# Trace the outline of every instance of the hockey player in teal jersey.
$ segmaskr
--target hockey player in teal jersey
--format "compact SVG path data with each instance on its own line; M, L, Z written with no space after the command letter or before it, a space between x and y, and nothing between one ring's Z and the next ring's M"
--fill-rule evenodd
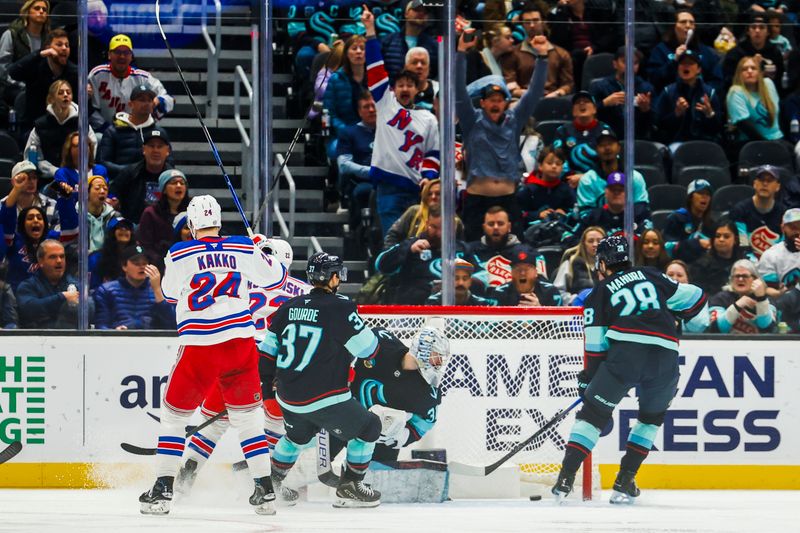
M599 243L596 255L596 269L606 277L589 294L584 308L586 368L578 374L578 389L584 400L570 434L560 472L552 492L559 501L571 492L577 470L595 445L619 401L635 386L639 386L639 409L637 423L630 432L626 448L613 489L611 503L632 503L640 492L635 483L635 475L648 454L670 403L676 392L679 375L677 320L683 320L684 329L691 332L703 331L709 324L707 299L702 290L694 285L674 282L658 270L648 267L632 267L626 238L612 235Z
M318 252L309 258L307 268L308 281L314 287L309 293L288 300L273 314L265 337L258 348L276 367L276 399L283 411L286 434L276 443L272 457L272 483L280 492L282 483L304 448L309 447L320 429L326 429L330 434L348 442L346 466L336 493L335 507L374 507L380 504L380 493L362 482L381 431L381 420L353 398L347 383L351 359L371 360L376 356L379 346L377 337L363 322L354 303L344 296L336 294L340 281L346 281L347 270L340 257Z

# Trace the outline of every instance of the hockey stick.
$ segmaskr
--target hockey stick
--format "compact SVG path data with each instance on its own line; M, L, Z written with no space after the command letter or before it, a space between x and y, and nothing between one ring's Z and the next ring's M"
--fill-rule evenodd
M19 453L22 449L22 443L19 441L14 441L0 452L0 464L4 463L11 459Z
M526 447L532 442L541 436L544 432L558 424L572 410L584 400L582 398L578 398L567 408L558 412L547 422L529 438L517 445L501 458L488 466L483 467L468 465L454 461L449 464L450 471L456 474L474 476L487 476L496 470L507 461Z
M303 124L297 129L293 138L288 148L283 157L283 161L277 171L272 178L271 182L264 199L257 212L259 215L264 211L285 167L286 167L296 145L304 129L307 129L311 122L310 115L312 111L322 112L323 108L322 102L314 100L305 115ZM257 215L255 224L256 230L259 230L262 217ZM324 85L330 74L330 70L326 67L322 67L327 69L321 85Z
M157 23L161 36L180 77L183 86L190 100L215 160L222 173L235 205L241 217L249 237L251 238L255 235L241 205L235 190L225 169L217 148L203 119L192 93L185 79L184 75L164 32L160 18L160 0L155 0L155 14Z
M227 410L224 410L197 426L187 426L185 437L188 438L204 429L218 420L227 415ZM158 449L154 448L146 448L123 442L119 444L123 450L134 455L156 455Z
M317 438L317 475L320 482L330 487L338 487L340 479L332 470L332 463L333 459L330 452L330 437L325 429L320 429Z

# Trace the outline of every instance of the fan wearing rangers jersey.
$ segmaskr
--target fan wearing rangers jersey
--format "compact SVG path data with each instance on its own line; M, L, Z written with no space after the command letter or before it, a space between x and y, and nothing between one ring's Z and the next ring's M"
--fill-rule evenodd
M444 335L443 319L432 319L413 336L410 349L388 329L377 327L371 329L379 340L380 350L374 361L358 359L354 366L354 378L350 386L353 395L364 407L381 416L382 430L372 458L379 461L397 460L399 449L420 440L436 423L438 407L442 400L439 384L442 372L448 361L450 352L448 339ZM331 457L335 457L343 445L339 439L332 439Z
M347 270L340 258L320 251L308 259L307 278L314 287L308 295L295 297L282 305L273 316L265 338L259 346L260 351L275 362L277 382L276 398L283 411L286 433L275 446L272 461L272 483L280 487L304 448L308 447L321 428L348 442L346 466L337 489L334 507L374 507L380 504L380 493L362 482L376 443L381 433L380 419L354 400L348 386L348 375L352 358L372 360L379 350L378 340L359 315L355 304L345 297L335 294L341 281L346 280Z
M133 47L131 39L127 35L119 34L110 39L108 55L109 62L92 69L89 74L89 83L91 104L99 114L92 117L91 124L95 131L103 131L114 122L117 113L131 111L128 107L132 90L136 87L143 85L149 86L156 95L154 99L154 117L160 119L174 108L174 98L168 94L162 83L148 72L131 65L133 58Z
M255 482L254 492L249 501L258 514L274 514L274 494L270 476L269 447L263 426L261 389L258 371L258 355L253 337L255 330L249 305L248 282L269 289L282 286L286 280L286 270L275 258L265 255L251 239L244 237L220 237L221 208L213 196L203 195L194 198L187 207L187 224L194 239L173 244L166 257L162 288L165 298L176 305L180 349L178 359L171 372L164 397L157 451L157 479L152 489L140 495L140 509L143 514L167 514L171 506L174 478L185 446L184 428L208 391L217 384L228 411L231 425L237 430L242 449Z
M632 503L640 492L635 483L635 475L648 454L676 390L679 377L678 330L676 324L680 319L688 332L704 331L709 322L708 305L703 291L694 285L675 282L652 267L632 267L626 237L612 236L600 241L596 254L596 268L604 277L592 290L584 305L586 369L578 373L578 392L584 400L570 434L560 472L552 492L559 501L571 492L576 471L595 445L621 399L635 386L639 387L638 421L629 434L627 445L613 489L611 503Z
M414 100L420 89L420 80L415 73L404 70L395 77L393 90L389 85L389 77L384 65L380 43L376 37L374 16L365 5L360 18L366 29L366 54L368 87L374 98L377 110L377 122L370 177L377 186L377 209L384 236L394 222L411 206L419 202L421 187L426 180L439 178L439 144L437 119L430 111L414 108Z
M227 431L230 424L227 416L223 416L202 430L192 435L183 455L183 461L176 482L175 491L184 494L189 493L199 471L210 457L223 434ZM255 328L255 340L258 344L265 338L271 317L278 307L293 297L308 293L311 288L306 282L287 276L285 283L279 288L271 289L254 286L248 282L250 293L250 308ZM259 371L265 416L265 431L270 450L284 433L282 412L275 399L274 386L274 360L271 365L266 357L259 357ZM289 243L280 239L271 239L258 235L256 239L263 252L273 256L288 270L291 266L293 258L293 250ZM206 421L226 409L220 388L215 386L201 404L201 413ZM293 505L297 501L298 493L282 486L280 491L276 493L281 502Z

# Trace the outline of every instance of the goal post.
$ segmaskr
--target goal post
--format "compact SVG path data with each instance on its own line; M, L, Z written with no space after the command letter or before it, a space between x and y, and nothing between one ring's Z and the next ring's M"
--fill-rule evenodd
M434 427L420 444L426 448L445 448L449 460L477 466L486 466L499 459L515 446L532 435L560 410L569 406L577 396L576 376L584 366L582 307L537 307L401 306L359 306L359 312L369 327L384 327L408 344L415 333L432 317L444 318L445 334L450 341L451 355L441 380L442 400ZM574 416L572 413L508 461L508 466L518 468L521 482L551 486L555 482ZM599 475L589 456L582 468L582 473L576 480L576 493L582 492L584 499L590 499L600 488Z

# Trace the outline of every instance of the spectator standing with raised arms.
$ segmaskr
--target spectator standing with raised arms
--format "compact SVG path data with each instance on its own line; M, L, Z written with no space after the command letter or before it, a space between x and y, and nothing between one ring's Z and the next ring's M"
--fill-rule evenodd
M366 28L367 80L377 106L377 123L370 177L377 186L377 209L384 235L405 210L419 201L420 188L429 180L439 176L439 140L437 119L429 111L415 108L414 100L420 89L418 75L409 71L403 71L395 76L393 91L389 85L389 77L384 65L379 43L376 37L374 16L367 7L363 5L362 22Z
M459 18L456 22L456 29L459 36L456 70L456 111L463 134L468 172L466 194L462 211L466 240L477 240L481 237L484 213L494 205L502 206L511 217L512 225L517 224L520 217L520 211L517 204L516 191L519 182L521 155L518 147L520 134L542 96L548 71L548 49L546 39L542 36L533 37L533 46L537 54L537 61L528 89L513 109L509 109L509 102L505 88L498 85L489 85L483 89L479 109L474 108L467 90L466 73L466 52L475 47L475 40L467 41L466 36L476 30L467 27L468 21Z

